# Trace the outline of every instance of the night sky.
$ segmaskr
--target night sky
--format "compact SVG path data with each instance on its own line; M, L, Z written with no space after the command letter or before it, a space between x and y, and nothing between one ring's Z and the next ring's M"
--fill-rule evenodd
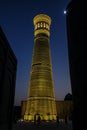
M51 27L50 44L52 63L53 74L54 84L55 98L58 100L63 100L66 94L71 92L70 77L69 72L68 55L67 42L66 23L66 15L64 14L64 10L66 10L66 7L70 1L71 0L1 0L0 3L0 25L2 28L14 53L16 56L18 61L17 70L15 94L15 100L14 104L16 105L20 105L21 101L27 99L29 79L30 79L30 73L32 61L32 55L34 44L34 33L33 18L38 14L46 14L50 16L52 20Z

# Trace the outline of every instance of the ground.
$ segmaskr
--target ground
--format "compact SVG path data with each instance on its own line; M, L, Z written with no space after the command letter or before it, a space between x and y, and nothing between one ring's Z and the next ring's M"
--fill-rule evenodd
M34 122L18 122L20 123L13 124L13 129L11 130L72 130L72 124L73 123L69 122L66 124L63 122L58 123L56 122L41 122L40 124L36 123L38 124L34 124Z

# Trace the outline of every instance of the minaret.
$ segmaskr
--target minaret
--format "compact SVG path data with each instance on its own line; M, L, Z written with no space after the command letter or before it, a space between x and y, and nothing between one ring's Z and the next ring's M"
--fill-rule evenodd
M36 121L39 115L41 119L42 120L56 120L56 107L54 93L54 86L52 72L51 54L50 53L50 30L51 18L48 16L44 14L40 14L36 16L35 16L33 20L34 26L34 49L33 53L32 64L30 76L29 92L28 94L26 110L24 117L25 120L34 120L36 117Z

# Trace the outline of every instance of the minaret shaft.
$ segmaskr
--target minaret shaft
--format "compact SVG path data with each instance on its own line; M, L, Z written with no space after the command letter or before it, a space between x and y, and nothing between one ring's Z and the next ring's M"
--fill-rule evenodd
M35 28L34 35L35 36L34 41L34 48L32 60L32 64L30 76L29 92L28 95L26 111L24 118L24 119L29 120L33 120L38 117L38 114L41 118L41 120L56 120L56 110L54 94L54 88L52 72L51 54L50 53L50 39L49 41L50 32L49 30L51 21L50 17L46 15L40 14L41 15L37 15L34 19L34 24Z

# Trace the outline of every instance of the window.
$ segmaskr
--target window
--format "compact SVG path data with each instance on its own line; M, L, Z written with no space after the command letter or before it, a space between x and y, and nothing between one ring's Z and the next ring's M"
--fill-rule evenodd
M41 21L41 27L43 27L43 23Z
M44 22L44 27L45 29L46 25Z
M38 29L40 27L40 23L38 23Z

